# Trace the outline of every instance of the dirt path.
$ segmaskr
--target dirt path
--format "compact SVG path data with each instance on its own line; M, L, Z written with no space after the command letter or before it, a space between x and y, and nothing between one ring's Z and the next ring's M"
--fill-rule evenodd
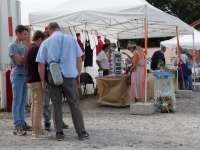
M90 139L82 141L78 140L77 135L72 124L71 115L67 103L64 103L63 109L64 113L64 121L71 127L64 131L66 138L61 142L55 140L55 132L52 130L53 138L49 140L32 140L31 133L30 131L26 136L21 136L21 137L13 135L12 118L10 113L0 113L0 150L41 150L45 149L62 150L93 150L97 149L102 150L170 150L200 150L200 145L199 141L200 139L200 92L193 92L193 99L177 99L177 112L174 114L170 114L156 113L150 116L130 115L129 107L123 108L108 107L104 106L100 107L97 103L97 97L91 97L81 101L80 105L82 109L86 128L90 135ZM30 119L29 114L26 114L27 121L30 125Z

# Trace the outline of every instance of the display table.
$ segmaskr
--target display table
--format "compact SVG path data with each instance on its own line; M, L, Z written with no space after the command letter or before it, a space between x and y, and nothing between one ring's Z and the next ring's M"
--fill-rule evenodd
M115 106L123 106L130 105L130 104L135 102L134 98L133 98L129 96L130 86L127 80L127 77L97 77L96 79L97 83L99 98L98 102L102 104L110 105Z
M135 102L134 98L129 96L130 86L130 85L127 80L127 77L113 77L107 76L105 77L96 77L97 84L98 90L99 98L98 102L102 104L110 105L115 106L124 106L132 104L130 103L135 103ZM153 73L148 73L147 76L147 100L155 98L154 97L154 82ZM175 92L176 90L176 80L174 77L174 81ZM175 75L176 75L176 72L169 72L171 73Z

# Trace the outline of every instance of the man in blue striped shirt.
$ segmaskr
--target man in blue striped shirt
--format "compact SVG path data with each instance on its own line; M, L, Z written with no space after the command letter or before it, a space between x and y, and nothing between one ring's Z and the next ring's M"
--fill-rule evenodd
M77 83L80 84L80 76L82 68L82 57L83 53L80 47L75 39L68 35L61 33L59 25L55 22L53 22L48 25L49 32L51 36L42 43L38 52L36 60L39 64L38 69L40 76L43 90L46 92L45 87L46 83L45 78L45 66L46 62L48 65L52 62L58 62L63 76L63 83L60 85L55 85L50 72L48 72L48 78L50 90L51 98L53 106L53 113L54 125L56 132L56 139L61 140L64 138L62 116L62 91L64 91L71 111L73 123L74 123L75 129L78 135L79 139L84 139L89 137L89 134L85 130L83 118L82 113L79 107L79 99ZM63 44L61 47L62 39L63 38ZM61 49L62 46L62 51Z

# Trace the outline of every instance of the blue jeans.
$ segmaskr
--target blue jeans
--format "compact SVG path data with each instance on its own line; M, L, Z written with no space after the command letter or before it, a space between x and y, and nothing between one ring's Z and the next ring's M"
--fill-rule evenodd
M188 83L187 81L188 85L188 89L190 90L193 90L193 83L192 74L190 75L188 75ZM193 65L192 64L188 64L188 69L192 69Z
M20 126L25 124L24 113L25 109L25 105L26 101L28 88L26 82L26 77L25 75L11 74L10 77L11 82L12 86L13 96L12 110L12 114L14 121L14 125L15 127Z
M43 110L44 124L49 123L50 124L51 117L51 113L49 108L50 100L50 91L48 87L47 89L48 93L45 94L45 102Z

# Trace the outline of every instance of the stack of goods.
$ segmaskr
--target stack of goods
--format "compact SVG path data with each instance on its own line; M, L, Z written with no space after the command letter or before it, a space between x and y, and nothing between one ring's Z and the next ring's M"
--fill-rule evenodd
M122 66L121 62L122 60L122 56L121 52L112 52L111 57L111 64L110 68L111 66L110 72L111 74L115 74L117 76L121 76L122 72Z

